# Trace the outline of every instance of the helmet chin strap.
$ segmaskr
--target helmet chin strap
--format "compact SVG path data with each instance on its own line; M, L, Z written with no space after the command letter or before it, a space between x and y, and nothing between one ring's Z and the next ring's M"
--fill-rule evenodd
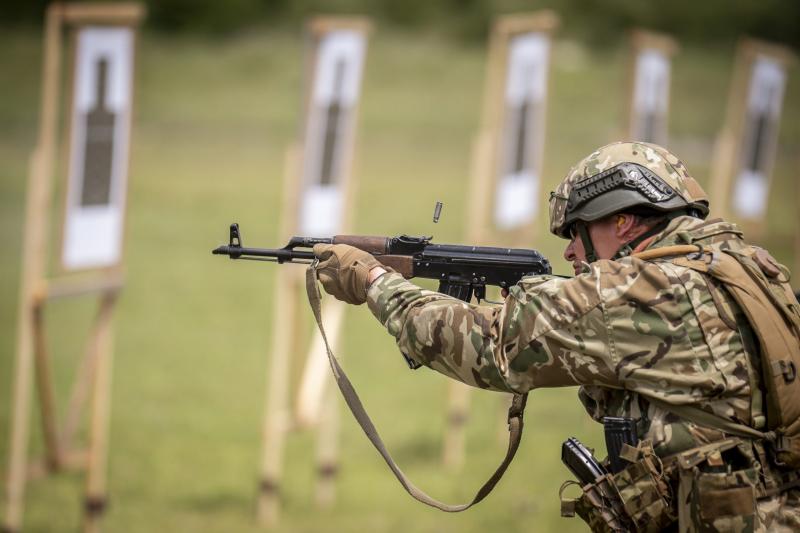
M594 263L597 259L596 251L589 235L587 224L582 221L578 221L575 225L579 236L583 244L585 255L586 263Z

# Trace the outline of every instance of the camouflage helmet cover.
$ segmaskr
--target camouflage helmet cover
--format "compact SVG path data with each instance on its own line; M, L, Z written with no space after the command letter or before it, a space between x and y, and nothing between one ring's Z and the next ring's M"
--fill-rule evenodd
M639 142L617 142L599 148L574 166L550 197L550 231L559 237L568 238L569 228L576 221L590 222L630 208L643 207L649 210L667 212L683 209L695 209L704 219L708 212L708 196L676 156L664 148L654 144Z

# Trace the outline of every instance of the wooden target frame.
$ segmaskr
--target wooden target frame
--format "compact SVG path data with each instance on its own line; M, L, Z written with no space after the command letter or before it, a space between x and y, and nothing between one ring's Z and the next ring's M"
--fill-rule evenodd
M472 208L466 222L468 243L516 246L532 242L537 234L537 221L544 203L541 197L543 164L545 151L547 100L550 90L550 70L552 50L552 35L559 25L559 19L553 11L544 10L533 13L502 16L495 20L490 37L487 72L481 129L474 140L469 204ZM443 456L445 466L459 468L464 462L465 433L469 404L469 386L453 381L449 386Z
M668 141L668 120L670 104L671 70L671 61L678 49L676 41L668 35L638 29L632 31L630 37L630 49L628 63L628 79L626 93L626 139L649 142L665 146Z
M551 35L558 25L558 17L554 12L545 10L530 14L502 16L495 20L490 38L486 86L484 99L482 125L473 149L473 170L470 199L475 211L467 220L468 238L483 241L514 243L530 242L536 235L536 222L542 204L540 198L545 142L547 104L551 49ZM507 209L498 209L498 204L504 201L515 204ZM530 198L529 202L523 201L526 196Z
M711 194L712 206L715 216L735 219L755 239L762 237L765 230L764 215L767 209L773 169L776 155L782 105L789 68L796 60L789 48L746 38L739 43L724 125L717 139L711 179Z
M323 237L345 232L350 225L355 185L352 172L358 112L364 65L371 24L366 17L318 17L310 20L307 26L308 49L303 121L299 140L287 150L284 181L284 210L280 225L282 240L298 234ZM263 525L276 525L280 514L280 490L285 440L290 429L314 426L318 429L316 504L330 506L335 498L335 477L338 467L338 441L339 413L323 341L318 332L305 334L297 302L302 300L304 288L302 270L280 268L277 272L272 344L269 359L269 374L263 429L263 442L257 515ZM290 401L290 362L303 345L301 338L312 338L294 410ZM344 318L345 304L331 299L323 304L325 327L332 347L338 342Z
M106 477L113 335L112 323L117 296L123 285L122 258L125 199L133 97L133 78L136 31L146 12L139 3L99 4L51 4L46 13L41 110L38 141L30 162L24 234L14 381L13 385L7 497L3 530L16 533L22 526L26 481L66 469L85 470L87 474L85 498L84 531L98 531L107 500ZM74 228L66 231L72 237L62 240L62 250L71 249L54 278L48 273L49 231L53 184L57 178L56 164L60 150L58 132L64 34L69 33L71 43L69 65L75 67L69 88L71 107L68 113L70 157L67 203L61 228L68 228L75 222L74 206L113 210L114 224L99 257L89 241L74 243ZM76 376L64 420L58 420L44 320L46 304L54 300L79 296L96 296L98 308ZM29 463L29 422L34 374L40 409L45 457ZM87 401L91 404L88 447L78 448L75 439ZM81 231L102 232L110 219L82 219ZM86 59L93 54L104 65L99 72L87 77ZM89 109L83 105L104 96L94 88L113 96L109 106L99 105ZM87 192L82 198L75 193L81 187ZM88 165L75 163L81 156Z

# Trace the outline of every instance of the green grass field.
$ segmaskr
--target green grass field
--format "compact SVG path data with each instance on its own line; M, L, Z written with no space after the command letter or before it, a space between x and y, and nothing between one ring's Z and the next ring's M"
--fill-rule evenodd
M107 517L108 532L194 531L215 532L256 531L255 500L275 269L288 267L224 261L210 255L211 248L225 241L229 222L240 222L247 245L277 246L284 150L298 133L303 43L298 33L253 32L222 40L145 34L139 43L137 101L131 166L126 260L127 282L117 314L109 474L111 504ZM356 162L358 193L354 232L373 234L433 234L439 242L461 242L471 142L478 127L484 82L485 50L427 36L378 29L373 36L366 67ZM526 435L515 463L494 493L476 509L452 516L416 504L398 485L347 412L342 415L342 466L336 507L318 511L313 504L314 437L310 432L291 435L285 470L285 513L279 531L410 531L433 532L522 531L584 531L581 521L559 518L557 488L569 476L560 462L560 442L572 435L602 450L602 435L578 405L575 389L534 391L529 400ZM392 340L364 308L349 309L342 353L349 374L397 460L419 486L448 501L466 501L501 459L499 395L474 393L466 469L447 473L439 463L447 380L426 370L408 371ZM41 51L37 33L10 31L0 36L0 61L5 77L0 93L0 325L0 467L5 470L27 159L36 139ZM558 41L555 50L545 169L546 188L552 188L576 159L618 136L622 123L625 53L621 46L588 50L576 42ZM703 183L707 183L713 138L723 119L734 49L687 47L675 58L671 144ZM797 226L794 180L800 159L800 84L795 70L788 85L769 224L769 242L780 260L792 260L791 237ZM64 474L28 485L25 531L74 531L79 524L83 476ZM65 400L94 304L89 299L54 303L47 313L59 397ZM563 243L546 234L543 214L541 240L530 244L550 255L559 274L570 270L560 257ZM38 415L32 414L32 451L41 451ZM442 221L435 227L429 219L436 199L445 203Z

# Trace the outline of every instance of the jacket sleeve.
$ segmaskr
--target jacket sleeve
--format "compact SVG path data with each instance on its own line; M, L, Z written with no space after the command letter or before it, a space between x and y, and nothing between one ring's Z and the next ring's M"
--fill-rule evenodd
M549 276L525 278L511 290L504 306L474 306L436 292L425 290L405 280L399 274L385 274L369 288L368 303L371 311L395 338L405 357L472 386L499 391L524 392L533 388L587 384L616 384L610 360L609 338L599 294L590 275L564 279Z
M368 305L371 311L395 338L400 351L409 359L472 386L499 391L511 392L495 359L500 333L501 308L471 305L440 293L423 289L405 280L398 274L392 273L383 275L374 282L368 292Z

